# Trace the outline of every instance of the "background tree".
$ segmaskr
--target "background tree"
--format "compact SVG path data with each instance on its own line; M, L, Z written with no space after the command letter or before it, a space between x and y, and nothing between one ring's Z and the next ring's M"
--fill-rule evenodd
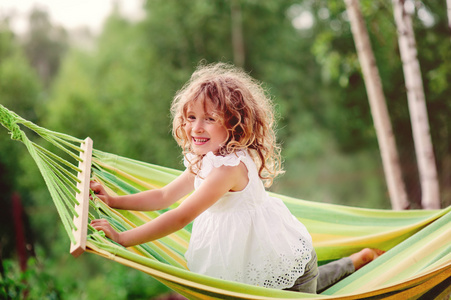
M388 188L393 209L406 209L409 205L402 176L395 140L387 108L379 74L366 28L360 9L359 2L352 0L346 0L347 11L351 22L351 26L356 46L359 59L361 63L366 86L380 149Z
M322 69L339 70L332 78L343 85L342 94L337 97L348 110L338 110L342 115L342 119L329 118L335 122L330 125L339 124L333 131L339 135L340 146L349 153L349 147L359 145L360 149L370 146L373 137L367 129L371 124L367 115L367 109L356 101L363 85L355 63L356 59L346 41L350 40L349 27L343 1L316 1L313 6L319 12L325 11L326 19L318 18L317 21L324 24L322 31L317 34L314 52L321 63ZM407 102L395 100L405 98L405 90L399 87L404 86L401 61L399 54L395 21L388 18L393 16L391 1L360 1L362 12L367 23L371 41L381 77L398 148L409 200L416 207L420 207L421 195L408 108ZM450 52L441 41L448 38L447 19L443 6L435 2L411 1L413 9L413 25L415 33L422 38L417 41L419 51L418 56L422 70L422 78L428 100L426 104L429 113L432 142L434 146L440 184L441 195L446 194L445 198L449 199L449 186L446 182L450 179L449 172L445 171L448 161L450 142L445 133L449 130L450 122L445 120L444 114L450 110L443 92L447 89L443 83L451 77L443 71L450 69ZM442 199L442 207L450 204L449 200Z
M26 58L15 37L9 29L7 24L0 21L0 98L1 104L8 107L32 121L37 121L35 110L40 101L40 86L38 76L29 65ZM2 209L0 209L0 223L1 247L0 256L8 257L14 252L15 239L12 218L12 209L11 202L12 194L18 191L21 187L20 177L29 170L22 167L20 158L27 153L23 146L16 142L11 141L6 129L0 127L0 199Z
M42 8L34 7L29 16L29 30L24 38L23 46L26 54L31 64L37 72L45 87L49 88L51 80L57 75L61 59L64 55L67 48L68 39L66 30L60 26L56 26L50 22L48 13L44 10Z
M234 65L241 68L244 66L245 58L245 54L243 34L241 6L240 2L236 0L231 0L231 28L233 51Z
M400 54L402 60L408 101L413 133L413 137L418 165L419 174L422 193L421 203L423 208L428 209L440 209L440 203L439 188L433 148L430 133L428 117L420 67L417 56L416 43L410 15L405 8L405 1L401 0L393 0L394 16L396 23L398 35Z
M448 25L449 23L448 27L451 35L451 0L447 0L447 4L448 20Z

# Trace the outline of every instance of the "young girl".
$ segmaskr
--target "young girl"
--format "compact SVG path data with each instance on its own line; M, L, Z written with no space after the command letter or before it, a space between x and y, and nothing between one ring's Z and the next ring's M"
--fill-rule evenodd
M174 137L183 150L186 169L178 178L161 189L145 191L137 194L121 196L109 196L100 184L92 182L91 187L101 200L113 208L135 210L160 210L168 207L182 197L194 191L191 195L176 208L166 212L154 220L129 231L117 232L104 220L94 220L91 225L98 230L103 230L108 237L126 247L158 239L181 229L194 220L190 243L185 256L191 271L219 278L271 288L288 289L305 292L316 293L318 280L320 289L335 282L376 257L379 253L371 249L366 249L332 265L318 277L317 261L311 237L304 225L294 217L280 199L269 196L265 189L271 185L274 178L282 172L281 165L280 149L276 143L273 106L260 84L244 72L224 63L199 67L193 74L189 82L176 94L172 106Z

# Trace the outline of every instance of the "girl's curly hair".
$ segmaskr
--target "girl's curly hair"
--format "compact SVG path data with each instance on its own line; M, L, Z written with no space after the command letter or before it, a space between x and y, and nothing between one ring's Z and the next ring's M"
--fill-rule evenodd
M214 114L217 115L228 131L228 138L225 144L219 151L219 155L226 155L241 150L247 150L256 164L259 171L259 176L264 182L267 187L271 186L275 177L283 172L281 164L280 146L276 143L274 107L271 100L266 94L260 83L243 71L231 65L222 63L207 65L200 65L192 75L190 79L176 94L172 103L171 110L173 118L173 135L177 142L182 148L185 154L190 152L190 142L184 130L187 119L186 113L190 104L196 101L202 101L204 106L207 100L214 109ZM198 156L196 160L190 162L190 171L199 170L199 166L202 156Z

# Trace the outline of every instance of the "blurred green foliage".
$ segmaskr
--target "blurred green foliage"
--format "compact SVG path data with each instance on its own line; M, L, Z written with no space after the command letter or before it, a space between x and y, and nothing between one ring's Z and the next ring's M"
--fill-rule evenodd
M199 62L234 61L231 33L231 1L174 1L150 0L145 3L146 18L138 22L132 22L122 17L118 8L108 18L101 33L88 48L69 43L73 34L51 23L47 13L38 9L30 17L31 29L25 36L17 37L10 31L7 19L0 22L0 103L27 119L47 128L82 138L89 136L93 139L95 148L132 158L178 169L182 168L180 151L171 135L170 104L175 92L183 86ZM274 100L279 117L278 137L283 146L286 174L277 180L271 191L309 200L373 208L386 208L390 206L377 142L365 88L343 1L309 0L251 1L236 1L242 17L241 25L245 52L244 69L263 83ZM20 298L24 291L39 298L56 299L147 299L168 289L145 274L88 254L75 260L68 255L69 241L63 232L43 180L21 143L12 142L2 126L0 130L0 209L1 258L3 262L2 289L11 298ZM415 1L414 24L440 183L442 207L451 204L451 104L450 97L451 56L445 4L437 1ZM404 82L390 0L361 0L361 4L381 77L396 138L408 194L413 207L417 207L421 197ZM14 262L15 250L11 212L11 194L16 191L20 192L26 213L27 242L35 259L30 261L26 273L21 274Z

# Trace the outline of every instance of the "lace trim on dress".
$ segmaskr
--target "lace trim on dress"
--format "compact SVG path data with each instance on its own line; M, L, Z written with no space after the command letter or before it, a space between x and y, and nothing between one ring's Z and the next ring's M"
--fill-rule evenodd
M217 168L223 166L237 166L247 154L243 151L239 151L235 153L229 154L225 156L218 156L214 154L210 150L204 157L202 161L201 173L201 177L205 177L210 173L213 168ZM196 160L196 155L192 153L187 153L184 159L184 165L187 169L190 165L190 162Z
M240 151L235 153L226 155L227 156L217 156L212 153L214 152L209 152L205 155L200 173L201 177L206 177L213 169L214 168L218 168L222 166L236 166L241 162L241 158L244 158L245 154L244 152Z
M227 166L235 166L239 164L241 160L241 157L245 157L245 153L242 151L240 151L235 153L226 155L227 156L217 156L212 153L214 152L208 152L205 157L204 159L212 163L214 167Z
M229 276L231 276L232 280L258 286L262 286L267 288L284 289L292 287L295 283L295 281L305 273L305 269L312 257L312 247L304 240L300 239L298 245L292 245L292 252L289 254L286 253L280 254L278 258L266 258L262 257L256 262L249 262L244 269L244 273L239 270L230 272ZM217 276L222 279L231 279L221 276ZM279 270L287 270L281 274Z

